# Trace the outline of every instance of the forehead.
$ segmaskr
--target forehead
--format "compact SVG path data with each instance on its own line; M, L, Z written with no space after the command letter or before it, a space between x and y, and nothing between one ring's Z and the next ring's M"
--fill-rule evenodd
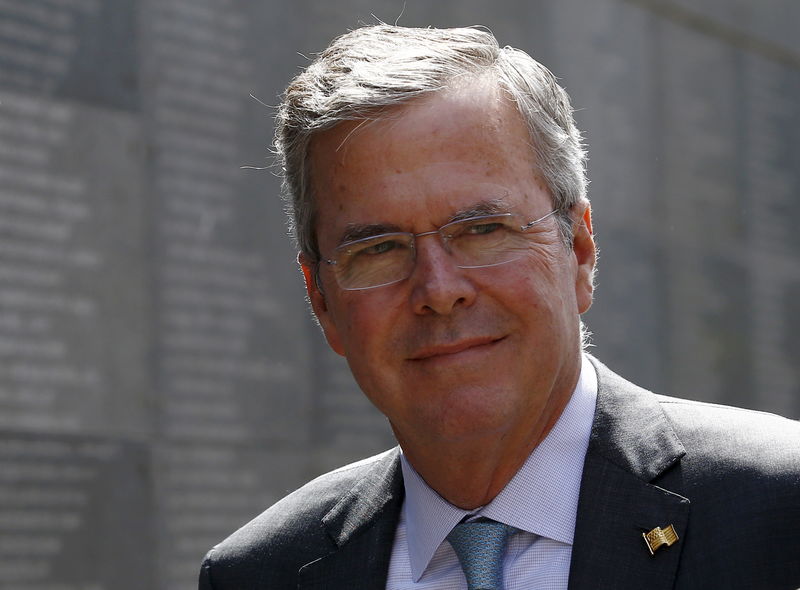
M390 107L375 117L343 122L331 129L316 135L311 144L310 151L312 159L334 160L341 164L354 165L353 158L366 155L358 149L369 143L368 151L381 143L385 150L391 150L399 144L413 144L416 148L435 147L435 143L425 140L454 138L481 140L490 143L498 141L524 144L529 146L530 139L527 125L511 99L492 81L478 80L472 87L463 81L459 86L420 97L402 105ZM475 152L476 145L463 145L465 151ZM453 149L460 144L452 144Z
M347 122L317 136L310 145L311 181L317 215L317 231L321 241L326 228L340 229L347 224L388 222L415 231L425 231L419 223L442 224L453 213L479 202L513 195L523 198L538 185L534 157L526 124L513 103L493 84L479 83L477 87L452 89L418 99L388 112L379 119Z

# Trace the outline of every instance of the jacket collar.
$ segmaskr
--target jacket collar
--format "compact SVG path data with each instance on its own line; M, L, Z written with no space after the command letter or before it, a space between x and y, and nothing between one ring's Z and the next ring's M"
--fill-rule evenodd
M333 552L302 567L299 572L298 589L303 590L357 587L367 589L385 587L396 527L404 494L399 459L399 448L395 448L381 456L361 480L352 487L322 519L322 525L336 547Z
M680 473L680 460L685 450L653 394L626 381L592 357L598 376L598 394L596 411L583 472L569 582L569 590L604 587L646 587L652 590L665 590L673 586L683 543L657 549L652 556L641 533L673 525L679 537L688 529L689 501L682 494L683 485Z

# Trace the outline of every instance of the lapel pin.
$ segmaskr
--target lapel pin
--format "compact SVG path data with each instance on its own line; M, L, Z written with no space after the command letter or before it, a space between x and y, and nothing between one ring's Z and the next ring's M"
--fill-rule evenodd
M657 527L648 532L642 534L651 556L653 556L656 550L665 545L670 546L677 542L679 538L672 524L664 529Z

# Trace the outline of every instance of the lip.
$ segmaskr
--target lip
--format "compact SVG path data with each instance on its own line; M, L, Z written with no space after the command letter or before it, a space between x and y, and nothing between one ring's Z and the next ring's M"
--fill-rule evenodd
M450 357L466 351L494 344L502 340L502 338L486 337L466 339L457 342L423 347L409 358L413 361L421 361L445 357Z

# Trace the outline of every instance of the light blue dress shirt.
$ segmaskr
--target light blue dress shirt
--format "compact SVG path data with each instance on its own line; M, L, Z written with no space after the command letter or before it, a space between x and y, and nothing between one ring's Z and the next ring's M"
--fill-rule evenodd
M532 452L524 464L502 491L487 506L468 512L452 505L430 488L401 454L401 464L404 478L405 498L394 542L387 581L387 590L466 590L466 581L454 551L445 538L452 528L467 515L484 516L516 527L521 531L512 536L506 550L503 566L505 590L541 589L546 590L566 590L567 586L581 477L596 404L597 380L594 368L584 355L578 384L562 414L548 435Z

